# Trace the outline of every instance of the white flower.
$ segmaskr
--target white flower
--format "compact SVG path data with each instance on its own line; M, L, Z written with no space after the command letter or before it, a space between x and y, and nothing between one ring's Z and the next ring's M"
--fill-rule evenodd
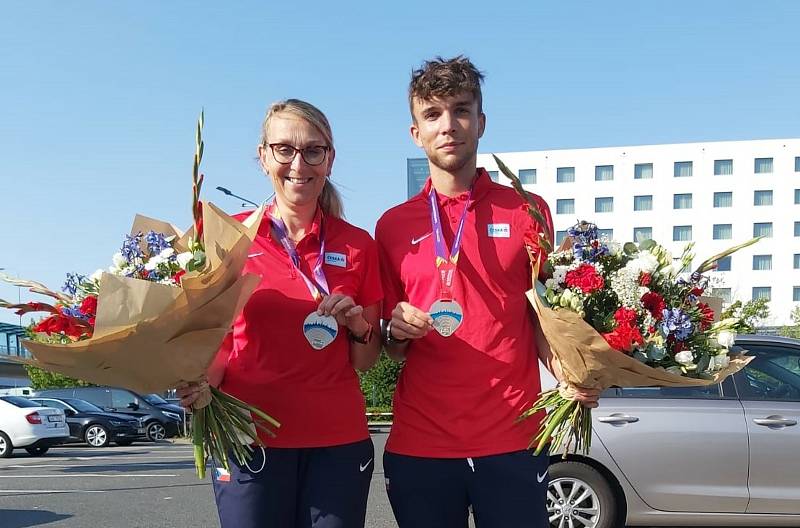
M611 283L611 288L617 295L623 306L630 308L638 308L640 305L640 296L638 280L639 272L628 268L622 268L613 274L610 279Z
M105 270L99 269L97 269L89 278L90 280L95 282L99 281L104 271Z
M726 352L725 354L721 354L714 356L714 360L715 370L719 370L729 367L730 359Z
M113 255L112 260L114 267L118 268L122 268L128 264L128 262L123 256L121 252L118 252Z
M686 366L693 364L693 356L692 352L687 350L682 351L677 353L674 358L676 362Z
M635 260L640 270L643 272L652 274L656 270L658 266L658 259L654 255L647 251L644 251L639 253L639 254Z
M153 257L144 265L144 269L148 271L154 270L165 261L159 255L154 257Z
M159 257L164 260L166 260L170 258L175 252L174 248L168 247L161 251L158 256Z
M734 344L735 336L732 332L725 330L719 333L716 338L717 342L722 346L726 348L730 348Z
M182 269L185 269L187 265L193 258L193 254L190 252L184 252L177 255L177 261L179 265Z
M545 287L552 290L556 291L558 287L558 283L552 278L550 278L545 281Z
M554 281L558 284L564 284L566 275L569 270L569 266L563 266L559 265L554 267L553 277L552 277ZM179 258L180 260L180 255Z
M622 253L623 247L620 243L615 240L608 240L607 245L609 252L612 256L617 256Z

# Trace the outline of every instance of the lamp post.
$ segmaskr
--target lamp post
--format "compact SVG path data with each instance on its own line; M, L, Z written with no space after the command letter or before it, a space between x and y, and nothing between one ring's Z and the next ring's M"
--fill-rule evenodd
M243 201L242 206L244 208L246 204L250 204L256 207L259 207L259 204L245 198L237 195L232 192L226 188L217 185L216 189L220 191L226 195L234 197Z

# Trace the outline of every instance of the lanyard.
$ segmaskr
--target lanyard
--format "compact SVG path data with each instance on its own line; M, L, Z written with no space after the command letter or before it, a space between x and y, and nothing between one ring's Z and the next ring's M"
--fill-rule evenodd
M312 269L313 278L307 277L300 268L300 257L293 241L289 238L287 229L285 223L280 216L278 211L278 216L270 215L270 221L273 228L278 236L280 242L288 254L293 265L304 281L312 296L317 302L321 301L322 297L329 294L329 287L323 269L324 256L325 252L324 219L320 229L320 238L321 242L319 255Z
M431 220L435 251L435 264L439 272L439 277L441 285L440 291L442 300L452 300L452 284L460 252L466 216L471 200L473 188L471 187L463 210L453 242L452 250L448 251L443 235L441 218L439 211L437 195L435 190L432 186L429 195L429 203L431 214Z

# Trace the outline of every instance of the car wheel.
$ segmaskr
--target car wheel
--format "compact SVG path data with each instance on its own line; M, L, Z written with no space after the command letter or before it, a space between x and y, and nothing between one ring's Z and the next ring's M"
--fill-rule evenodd
M4 433L0 431L0 458L7 458L11 456L13 450L13 446L8 436Z
M127 439L123 439L125 440L116 440L115 443L119 446L128 446L132 445L133 441L134 440Z
M146 434L148 439L155 442L156 441L164 440L166 437L166 429L161 423L157 422L152 422L147 425Z
M613 491L609 483L603 475L590 465L580 462L566 461L553 463L549 468L550 478L547 494L547 509L551 528L559 528L577 526L588 528L614 528L617 520L617 502Z
M108 446L110 440L108 432L106 428L98 424L91 424L86 430L84 434L84 438L87 444L93 447L99 448Z
M29 448L25 448L28 453L33 456L42 456L48 452L49 448L47 447L27 447Z

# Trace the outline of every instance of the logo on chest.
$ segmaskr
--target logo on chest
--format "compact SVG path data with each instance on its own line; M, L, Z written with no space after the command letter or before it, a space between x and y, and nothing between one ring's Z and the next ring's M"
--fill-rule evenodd
M341 253L326 252L324 262L329 265L345 268L347 267L347 258L345 254Z
M487 224L487 233L489 237L498 238L510 238L510 224Z

